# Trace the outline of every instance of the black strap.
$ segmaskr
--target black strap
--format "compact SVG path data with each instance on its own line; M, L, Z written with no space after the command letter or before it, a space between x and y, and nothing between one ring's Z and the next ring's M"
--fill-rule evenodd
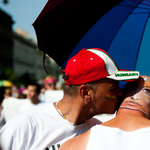
M45 70L47 74L49 74L47 70L46 71L45 63L45 59L46 53L44 51L43 58L43 64L44 70Z

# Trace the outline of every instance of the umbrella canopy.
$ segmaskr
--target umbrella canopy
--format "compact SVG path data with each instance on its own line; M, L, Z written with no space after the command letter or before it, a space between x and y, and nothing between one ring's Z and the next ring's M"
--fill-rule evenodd
M99 5L99 2L86 0L81 2L76 0L77 4L76 7L72 8L71 2L66 0L59 1L59 5L56 5L48 11L46 15L42 16L42 14L45 9L52 0L47 2L47 4L33 25L36 31L38 42L38 47L45 52L55 60L58 64L64 68L68 59L74 55L83 48L87 48L98 47L103 49L107 51L110 56L114 59L117 64L119 68L131 70L139 70L141 74L150 75L150 71L144 67L149 64L150 48L150 18L149 20L150 12L150 2L147 0L133 0L107 1L103 1ZM38 33L36 26L39 20L43 21L41 20L47 16L47 23L49 24L49 28L45 28L48 34L46 40L39 45L39 37L42 38L43 36ZM66 6L68 10L70 7L70 13L65 9L68 16L63 18L59 17L61 16L62 10ZM40 33L43 31L42 25ZM85 2L86 6L87 7L83 7Z
M0 80L0 87L11 87L12 86L12 82L11 82L7 80Z
M39 49L45 52L56 61L59 66L62 66L72 51L81 39L87 32L103 15L120 2L123 0L119 0L111 1L113 0L103 1L101 2L97 0L49 0L37 18L33 24L33 26L35 30L37 36L38 46Z
M80 41L74 49L71 54L70 57L77 51L83 47L99 47L107 51L110 55L113 58L120 68L132 70L139 70L141 74L150 75L150 71L147 67L149 63L150 64L149 60L150 52L150 2L141 0L136 1L134 0L133 1L129 0L124 0L124 1L120 3L103 16L85 35Z

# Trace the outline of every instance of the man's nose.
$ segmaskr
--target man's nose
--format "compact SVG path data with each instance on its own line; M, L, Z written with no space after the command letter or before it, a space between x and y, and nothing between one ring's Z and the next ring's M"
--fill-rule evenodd
M141 97L137 95L133 95L135 96L131 96L131 99L136 100L141 100Z

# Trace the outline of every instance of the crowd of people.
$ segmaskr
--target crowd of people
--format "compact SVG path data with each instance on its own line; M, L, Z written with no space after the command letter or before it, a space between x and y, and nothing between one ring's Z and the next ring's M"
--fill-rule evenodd
M33 82L39 84L41 87L41 92L39 93L43 93L47 90L61 90L62 88L62 83L59 83L56 78L56 77L49 75L47 75L44 79L40 79L36 82ZM6 98L12 97L19 98L21 99L26 98L27 91L27 87L24 86L26 85L22 85L19 87L18 88L16 84L12 84L11 88L10 86L8 87L6 86L1 94L3 93L3 97Z
M41 79L36 82L30 83L27 87L21 86L19 89L14 83L11 87L7 87L3 88L5 90L1 90L0 96L0 128L2 128L7 121L7 114L5 113L9 113L9 112L5 111L7 110L8 101L12 102L12 98L17 105L18 101L20 104L18 113L20 113L35 107L42 104L46 102L48 96L47 95L50 91L55 90L61 90L61 89L60 85L58 88L57 83L57 81L55 77L48 75L43 79ZM16 107L15 107L11 109L16 109ZM11 111L10 109L10 114L11 112L12 113ZM16 110L15 110L13 111L18 111Z
M64 81L63 93L63 97L57 101L48 103L42 103L39 99L39 89L34 85L30 85L27 87L28 95L31 103L27 105L27 108L31 107L31 109L25 111L14 117L3 126L0 131L0 145L2 149L40 149L48 150L61 149L83 149L81 150L88 149L89 150L102 148L106 150L107 149L134 149L135 143L138 140L138 145L136 149L144 147L143 143L140 143L141 137L145 136L145 131L149 132L149 106L149 84L150 77L146 76L142 76L139 78L139 71L121 71L108 53L101 49L97 48L93 48L91 49L82 49L74 56L68 60L66 67L62 72ZM108 114L112 114L117 111L117 114L115 118L107 122L102 123L102 122L94 117L95 115L104 113ZM45 79L46 87L50 89L55 89L51 82L57 81L53 79ZM128 82L124 92L119 88L119 81L123 80ZM126 139L135 131L137 131L136 137L132 136L131 141L127 148L124 146L120 148L121 144L126 145L126 140L129 144L130 139ZM37 107L32 107L34 103ZM139 130L144 127L143 131ZM138 136L139 132L142 136ZM98 139L101 138L101 143ZM117 143L118 138L120 142ZM128 134L125 132L131 132Z

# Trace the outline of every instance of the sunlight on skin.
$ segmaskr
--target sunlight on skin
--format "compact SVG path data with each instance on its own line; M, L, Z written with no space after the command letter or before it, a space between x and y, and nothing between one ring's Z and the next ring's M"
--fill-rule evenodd
M128 91L131 94L127 94L125 99L121 107L119 108L123 108L135 110L143 112L145 114L150 117L149 107L150 105L150 82L149 78L145 77L143 77L144 82L142 85L142 81L138 80L138 84L134 84L129 86ZM131 95L133 96L130 96ZM139 105L136 105L137 104Z

